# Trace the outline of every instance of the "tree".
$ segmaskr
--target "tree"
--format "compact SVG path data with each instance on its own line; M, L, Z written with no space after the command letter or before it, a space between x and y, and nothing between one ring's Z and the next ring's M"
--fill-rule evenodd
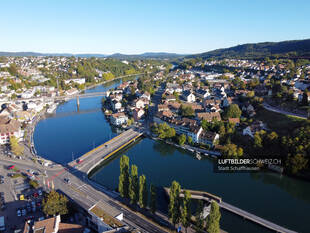
M67 202L68 204L68 199L63 195L53 190L43 199L42 205L43 207L43 212L47 215L52 215L54 216L59 214L61 215L66 214L68 213Z
M187 138L188 144L192 145L193 144L193 140L191 136L188 136Z
M10 142L11 152L12 150L13 154L18 155L22 155L24 151L24 147L22 146L18 143L18 139L14 136L11 136L10 138Z
M137 204L139 197L139 188L138 173L138 169L136 165L132 165L131 168L131 173L129 187L129 193L131 204Z
M146 179L145 175L141 175L139 178L139 204L141 208L145 208L147 205L147 200L148 196L147 187Z
M16 65L14 63L10 64L10 67L8 68L8 72L13 76L16 76L18 73Z
M125 155L123 155L120 160L120 168L119 185L119 189L118 187L121 196L127 198L129 197L129 157L128 157Z
M243 149L241 147L237 147L237 145L230 143L223 146L222 150L222 154L224 157L231 158L237 158L242 156L243 154Z
M308 106L308 91L306 88L303 93L302 101L301 102L303 106Z
M254 147L257 148L261 148L262 146L262 139L259 133L260 132L256 132L254 136Z
M190 106L186 106L182 104L180 108L180 114L185 117L191 117L195 115L195 113L192 107Z
M178 222L179 224L181 214L180 213L180 190L181 188L179 183L175 181L173 181L171 186L170 189L169 195L170 199L169 206L169 216L171 219L173 224L176 225Z
M293 174L295 174L301 170L305 169L307 167L308 159L307 159L301 154L297 154L293 156L289 156L288 160L287 161L287 165L289 169L289 171Z
M210 213L207 217L206 225L206 229L208 233L219 233L220 231L220 227L219 223L221 216L221 214L217 202L213 201L211 203L211 208Z
M225 114L226 118L240 118L240 117L242 113L242 112L237 104L232 104L226 109Z
M202 200L198 200L198 203L196 211L195 219L195 223L196 231L198 232L202 232L203 230L203 224L204 226L203 219L203 214L202 216L203 208L203 202Z
M37 180L31 180L30 179L29 184L32 188L37 189L39 186L39 184Z
M156 192L156 188L152 183L150 186L150 191L151 195L150 200L150 209L153 214L155 214L157 206L156 196L157 190Z
M179 145L183 146L186 141L186 136L183 134L182 134L178 136L178 143Z
M159 138L163 139L167 138L171 138L175 136L176 133L174 128L168 127L170 126L166 123L162 123L158 125L156 129L155 127L156 127L155 123L154 126L153 132L156 132L157 133Z
M187 190L186 189L184 196L183 203L182 216L182 224L185 228L187 233L187 229L190 225L191 215L191 195L189 191Z

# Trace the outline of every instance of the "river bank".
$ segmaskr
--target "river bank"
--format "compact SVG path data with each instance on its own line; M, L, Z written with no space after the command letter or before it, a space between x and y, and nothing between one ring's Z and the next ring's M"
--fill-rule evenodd
M307 219L307 214L310 210L310 187L308 183L273 173L242 173L224 174L214 173L212 160L208 158L196 159L194 154L168 144L148 138L144 138L122 151L117 153L95 172L91 179L110 190L117 188L119 172L119 158L123 153L130 157L131 164L136 164L139 169L139 174L145 174L148 182L160 187L169 186L173 180L178 180L183 188L206 191L222 197L225 201L280 225L301 232L310 232L310 227L306 225ZM76 108L76 100L72 99L58 106L56 114L39 122L36 127L34 134L34 142L37 152L44 158L60 163L66 163L79 156L102 144L117 135L117 129L111 126L106 120L101 108L101 97L96 97L88 99L81 99L79 112ZM221 225L229 232L269 232L236 216L230 214L223 211ZM97 87L91 91L104 91L118 86L122 81L117 81Z

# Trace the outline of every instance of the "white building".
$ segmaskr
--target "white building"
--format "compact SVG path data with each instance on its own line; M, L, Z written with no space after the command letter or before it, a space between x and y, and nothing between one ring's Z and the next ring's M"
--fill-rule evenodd
M128 119L128 117L122 112L120 113L115 113L110 116L111 122L114 125L119 126L127 123Z

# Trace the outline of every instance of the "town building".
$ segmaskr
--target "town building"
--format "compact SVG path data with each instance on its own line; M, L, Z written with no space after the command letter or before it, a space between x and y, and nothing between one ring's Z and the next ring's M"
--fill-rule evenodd
M120 112L119 113L115 113L110 116L111 123L114 125L119 126L127 123L128 119L128 117L124 114L126 113Z
M6 144L10 142L10 137L14 136L18 139L21 140L23 136L23 132L21 129L20 123L17 120L11 119L5 116L0 116L0 144Z
M82 233L91 232L83 227L83 226L76 224L61 223L61 219L60 215L57 215L57 216L43 220L39 221L35 221L33 225L29 222L26 222L25 224L23 233Z

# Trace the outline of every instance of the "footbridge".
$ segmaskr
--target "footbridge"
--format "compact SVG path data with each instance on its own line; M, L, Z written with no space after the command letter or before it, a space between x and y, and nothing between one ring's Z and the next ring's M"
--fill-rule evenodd
M188 190L191 194L191 198L206 201L210 203L211 201L215 201L218 203L219 207L235 214L243 218L251 221L276 232L283 233L298 233L295 231L293 231L281 226L280 226L265 219L257 216L248 212L237 207L222 201L222 198L210 193L202 191ZM180 197L184 197L184 189L180 189ZM165 191L168 196L169 196L169 194L170 188L164 187Z
M76 160L72 161L68 164L71 167L73 167L81 172L88 174L89 172L103 161L107 159L117 152L133 142L143 135L143 132L133 128L127 130L115 137L99 146L88 152L83 155Z

